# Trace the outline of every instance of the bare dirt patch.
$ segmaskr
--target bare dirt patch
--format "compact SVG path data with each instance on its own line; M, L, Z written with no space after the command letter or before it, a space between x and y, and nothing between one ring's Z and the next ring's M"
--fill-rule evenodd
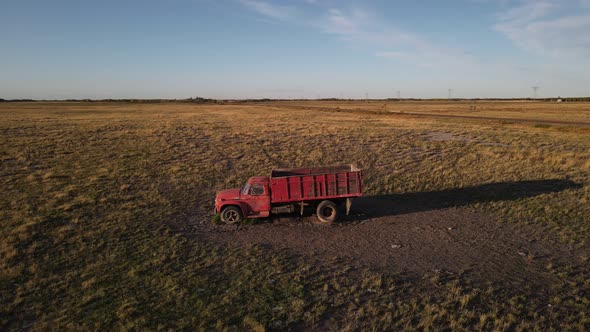
M579 187L572 181L553 179L494 183L436 191L431 191L362 197L354 201L352 213L341 222L330 225L319 224L309 210L306 216L289 215L277 216L255 225L228 226L211 224L211 213L197 213L194 218L189 218L189 225L180 225L183 231L204 240L227 246L240 246L259 245L270 250L286 250L326 264L348 260L354 265L368 267L380 271L417 277L440 275L458 277L479 283L497 283L505 287L547 287L558 286L561 282L548 266L572 264L579 255L555 239L541 236L546 233L539 226L499 222L496 216L469 208L472 204L489 202L517 200Z
M499 283L505 286L546 286L558 284L559 280L543 268L551 260L568 260L566 251L539 239L512 224L499 222L490 216L461 208L451 208L375 217L368 217L363 211L375 204L366 200L357 202L353 215L345 221L331 225L318 224L313 216L300 217L291 215L276 217L261 224L237 226L213 225L203 217L184 229L194 236L223 245L260 245L270 250L287 250L323 263L339 262L343 259L380 271L418 277L440 274L464 277L479 282Z

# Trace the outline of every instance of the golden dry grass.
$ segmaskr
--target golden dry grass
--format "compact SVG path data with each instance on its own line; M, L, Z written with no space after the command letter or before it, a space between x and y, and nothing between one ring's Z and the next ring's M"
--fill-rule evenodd
M0 182L4 191L0 201L0 301L0 328L9 330L86 329L276 329L329 327L335 330L408 330L412 329L511 330L590 329L589 302L588 238L590 234L590 135L582 130L534 125L403 117L364 112L380 105L305 102L286 108L283 103L222 105L91 103L0 103ZM189 221L203 210L210 211L215 191L240 184L252 175L266 174L274 167L355 163L364 169L365 192L370 195L442 190L498 182L567 178L579 186L515 200L474 203L464 208L487 212L502 222L510 222L532 229L539 238L556 239L580 256L571 265L549 264L546 270L563 280L560 287L549 290L550 299L500 287L475 285L469 280L432 281L431 274L420 280L409 280L400 275L367 270L351 272L349 264L314 266L304 259L254 246L242 249L200 243L175 232L175 224ZM500 104L506 110L481 110L500 118L506 114L558 119L561 111L548 104ZM454 104L415 103L385 107L389 110L420 112L443 111L454 112ZM588 104L565 104L570 119L588 120ZM337 112L338 107L356 112Z

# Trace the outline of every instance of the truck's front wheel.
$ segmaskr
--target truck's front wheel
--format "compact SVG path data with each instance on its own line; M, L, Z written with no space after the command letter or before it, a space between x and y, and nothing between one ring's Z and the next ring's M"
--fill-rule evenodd
M325 200L320 203L317 207L316 213L319 220L324 223L331 223L338 220L339 215L337 207L332 201Z
M243 217L241 212L240 209L234 206L231 206L224 208L221 213L221 221L227 224L234 224L239 223L242 221Z

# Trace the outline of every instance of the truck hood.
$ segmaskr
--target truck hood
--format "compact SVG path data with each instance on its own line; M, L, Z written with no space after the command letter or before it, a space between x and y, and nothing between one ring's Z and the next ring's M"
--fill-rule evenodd
M239 188L236 188L232 189L225 190L218 192L217 196L217 200L235 200L240 199L240 190Z

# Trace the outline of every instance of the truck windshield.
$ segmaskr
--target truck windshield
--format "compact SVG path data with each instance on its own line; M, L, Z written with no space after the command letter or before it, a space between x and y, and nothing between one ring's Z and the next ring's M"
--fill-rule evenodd
M247 182L247 184L245 184L242 190L242 195L247 195L249 192L250 186Z

